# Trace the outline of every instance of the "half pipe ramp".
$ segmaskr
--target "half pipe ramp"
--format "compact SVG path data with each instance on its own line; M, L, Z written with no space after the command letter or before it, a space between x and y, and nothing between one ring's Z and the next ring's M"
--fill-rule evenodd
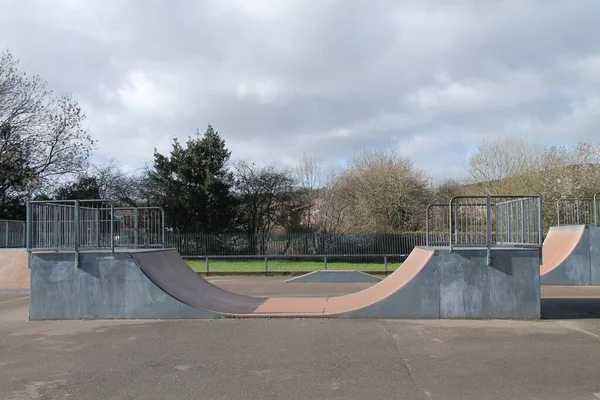
M238 317L326 317L349 318L493 318L540 319L539 268L539 252L530 250L498 250L493 252L493 267L487 267L486 250L467 250L453 251L416 248L401 267L384 280L364 290L344 296L313 298L273 298L247 296L229 292L210 283L194 272L175 250L135 251L111 254L98 252L81 253L77 263L72 253L32 253L31 279L30 319L141 318L215 318Z

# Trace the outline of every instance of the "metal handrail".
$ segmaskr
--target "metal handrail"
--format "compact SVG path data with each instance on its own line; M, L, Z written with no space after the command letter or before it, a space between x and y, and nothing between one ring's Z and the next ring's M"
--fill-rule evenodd
M110 222L110 245L111 253L114 253L115 249L114 242L114 213L115 209L113 200L101 199L86 199L84 200L31 200L26 202L26 246L28 253L35 249L31 248L32 238L32 226L33 222L31 212L31 204L46 204L50 205L57 204L64 204L68 205L73 204L75 221L74 244L74 249L64 249L67 250L73 250L76 254L76 260L79 260L80 240L81 240L80 233L80 202L89 203L104 203L110 205L110 213L111 217Z
M465 199L485 199L485 203L480 203L481 206L486 205L486 241L485 246L487 253L488 265L491 265L492 236L491 225L491 218L492 198L513 199L537 199L538 225L538 242L534 247L541 249L543 244L542 235L543 226L542 215L542 195L488 195L484 196L454 196L449 203L448 229L449 239L449 250L451 253L456 245L453 244L453 234L452 230L453 224L453 217L459 218L453 214L458 214L458 205L454 204L458 200ZM534 246L531 242L527 247Z

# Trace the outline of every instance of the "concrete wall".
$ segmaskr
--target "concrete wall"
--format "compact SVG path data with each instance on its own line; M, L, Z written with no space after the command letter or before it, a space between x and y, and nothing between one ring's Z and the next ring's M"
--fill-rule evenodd
M182 303L167 294L151 282L141 271L133 261L128 253L82 253L77 267L74 253L43 253L31 255L30 263L31 277L30 320L57 319L126 319L149 318L213 318L218 316L211 313L199 310Z
M539 250L492 250L492 266L487 266L487 254L485 250L456 250L451 253L447 251L440 251L436 258L439 271L440 297L440 318L479 318L540 319L540 285L539 274L540 254Z
M589 241L590 249L589 253L590 261L590 285L600 285L600 228L593 225L588 226L589 234Z
M590 268L590 242L592 231L591 227L584 225L577 226L584 231L580 241L570 255L559 265L554 269L541 277L541 283L544 285L570 285L574 286L589 285L591 281ZM574 226L559 226L557 227L551 227L550 230L573 230Z
M437 318L460 319L540 319L540 277L539 273L540 257L540 250L492 250L492 266L487 266L487 252L483 250L437 250L431 260L417 276L398 292L382 301L366 308L338 316L344 318Z

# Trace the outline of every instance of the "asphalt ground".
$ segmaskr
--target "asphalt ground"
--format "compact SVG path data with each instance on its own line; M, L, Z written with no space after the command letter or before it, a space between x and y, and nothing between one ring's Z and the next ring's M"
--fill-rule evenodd
M352 399L599 399L593 393L600 393L600 287L543 287L543 321L264 319L141 321L28 321L28 296L21 294L0 294L0 399ZM344 294L370 286L363 283L339 284L282 283L287 277L214 277L213 282L223 288L245 294L283 296L315 296Z

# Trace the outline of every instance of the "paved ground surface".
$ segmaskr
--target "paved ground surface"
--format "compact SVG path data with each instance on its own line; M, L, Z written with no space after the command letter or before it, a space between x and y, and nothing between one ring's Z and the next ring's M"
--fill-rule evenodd
M600 392L600 288L543 287L543 312L556 320L532 321L367 320L284 319L258 320L124 321L27 321L28 295L0 295L0 399L352 399L598 399L593 393ZM285 277L261 278L214 278L215 283L229 290L256 295L320 295L349 293L369 284L283 284Z

